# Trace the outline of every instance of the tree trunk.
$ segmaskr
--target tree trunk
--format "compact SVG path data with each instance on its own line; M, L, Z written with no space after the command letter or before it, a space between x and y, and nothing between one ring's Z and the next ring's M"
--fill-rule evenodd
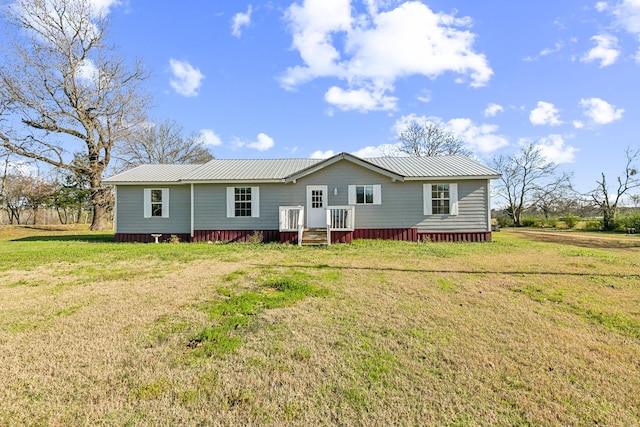
M615 212L613 212L609 209L604 208L603 213L603 229L606 231L613 231L615 227Z
M91 198L93 209L93 216L90 230L95 231L108 230L108 206L111 200L111 190L108 188L101 187L92 189L91 194Z

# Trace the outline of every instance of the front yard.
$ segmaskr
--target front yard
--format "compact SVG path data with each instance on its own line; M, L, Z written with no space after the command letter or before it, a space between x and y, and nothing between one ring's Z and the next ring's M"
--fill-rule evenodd
M640 425L640 247L632 241L606 245L538 238L506 230L495 233L493 243L419 243L368 241L318 248L302 248L291 245L227 244L114 244L110 235L76 230L57 231L4 227L0 237L0 425L499 425Z

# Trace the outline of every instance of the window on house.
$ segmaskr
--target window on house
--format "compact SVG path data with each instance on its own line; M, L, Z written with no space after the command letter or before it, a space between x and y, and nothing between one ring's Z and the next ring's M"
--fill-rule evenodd
M161 218L169 218L169 189L165 188L146 188L144 191L144 218L150 218L154 217Z
M312 190L311 192L311 196L312 208L323 208L323 190Z
M450 191L449 184L434 184L431 189L432 193L431 197L432 199L432 214L450 214Z
M259 217L259 187L227 187L227 217Z
M458 198L457 183L435 183L433 184L424 184L423 192L424 204L424 215L458 215Z
M234 217L250 217L252 209L251 192L251 187L236 187L234 190Z
M373 204L373 185L356 185L356 204Z
M374 185L349 185L348 188L348 204L362 204L366 205L369 204L373 205L377 205L381 204L381 185L378 184Z

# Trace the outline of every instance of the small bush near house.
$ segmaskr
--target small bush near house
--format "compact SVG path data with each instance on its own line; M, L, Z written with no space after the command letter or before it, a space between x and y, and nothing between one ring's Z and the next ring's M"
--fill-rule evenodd
M180 243L180 239L179 236L175 235L171 235L169 241L169 243L175 243L173 244Z
M254 231L250 236L249 234L248 241L250 243L262 243L264 240L264 236L262 231Z

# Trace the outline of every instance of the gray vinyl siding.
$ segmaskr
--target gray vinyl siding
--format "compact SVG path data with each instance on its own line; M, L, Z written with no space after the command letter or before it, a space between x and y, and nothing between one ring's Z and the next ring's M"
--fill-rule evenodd
M306 206L306 189L308 185L327 185L328 206L348 206L348 185L381 185L382 205L355 205L356 229L383 228L416 228L420 231L488 231L488 200L486 179L458 181L458 196L459 216L437 215L425 216L423 212L423 184L435 181L415 181L393 182L387 177L347 161L343 160L299 179L296 183L246 184L259 187L260 216L256 218L247 217L227 218L226 188L235 184L194 184L194 230L278 230L279 206ZM189 233L191 225L190 206L190 185L119 186L117 190L117 233ZM144 218L143 189L152 188L170 188L169 204L169 218Z
M150 233L190 233L190 185L182 185L123 186L117 186L117 226L116 233L133 233L137 234ZM144 188L169 188L169 218L156 217L144 218Z
M346 161L342 161L337 163L299 180L294 186L299 187L295 192L300 198L291 205L306 204L306 185L327 185L329 194L328 202L330 206L348 205L348 185L358 185L381 184L382 205L355 205L355 227L360 229L377 228L417 228L421 231L487 231L488 213L487 179L458 181L459 216L443 215L424 216L423 211L423 184L433 181L416 181L392 182L389 178L368 170ZM338 195L334 196L333 189L338 189Z
M226 187L233 184L195 184L195 229L200 230L278 230L279 206L306 206L306 185L326 185L328 192L328 206L348 206L348 185L381 184L382 205L357 205L355 209L356 228L417 228L421 231L487 231L488 202L486 196L486 180L458 181L459 215L455 216L445 215L424 216L423 211L423 184L430 181L416 181L392 182L389 178L346 161L342 161L300 179L296 183L282 184L251 184L260 188L260 218L243 217L226 218ZM335 188L338 194L334 195Z
M195 200L194 229L199 230L277 230L279 226L279 206L295 206L306 203L306 196L305 189L295 184L252 184L248 185L238 184L196 184L194 188ZM256 218L250 217L227 217L227 209L226 188L236 186L252 186L259 187L260 216Z

